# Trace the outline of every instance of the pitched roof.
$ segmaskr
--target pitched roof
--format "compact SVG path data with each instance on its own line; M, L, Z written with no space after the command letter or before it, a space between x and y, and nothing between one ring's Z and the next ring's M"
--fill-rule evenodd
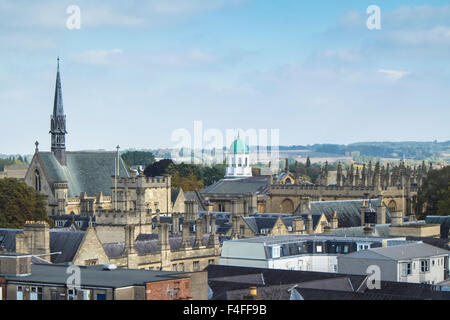
M212 291L212 300L225 299L241 299L248 294L250 286L257 286L258 294L264 299L272 299L289 300L291 289L298 291L304 300L378 300L383 299L387 300L426 299L450 299L450 292L440 292L435 290L435 286L424 284L419 284L381 281L381 289L369 289L366 285L367 275L349 275L333 273L285 270L217 265L210 265L204 270L208 271L208 284Z
M101 192L107 196L111 196L111 178L115 172L115 163L117 154L114 152L107 152L84 151L80 152L66 152L67 162L67 166L61 166L52 152L38 152L37 154L51 186L56 182L66 181L68 184L68 197L79 197L81 192L85 192L90 196L94 196ZM120 177L129 177L128 170L120 157Z
M268 181L268 177L247 177L249 178L235 179L222 179L216 182L212 185L200 191L201 195L212 194L221 194L226 195L228 194L233 195L251 193L257 193L267 187Z
M51 262L57 264L59 263L72 262L74 257L77 252L85 234L85 231L69 231L65 230L52 229L50 232L50 252L63 252L59 255L51 255Z
M315 214L319 214L324 213L329 222L334 211L337 212L339 228L345 228L359 226L361 223L361 217L360 210L365 200L340 200L336 201L315 201L311 202L311 209L309 213ZM374 209L381 204L381 199L372 199L371 202L372 208ZM391 218L390 213L386 207L386 222L390 224Z
M7 251L8 252L15 252L16 250L16 234L23 234L23 230L21 229L0 229L0 252L2 249Z
M145 255L150 254L157 253L159 248L158 244L159 240L158 237L151 236L145 235L139 235L135 241L135 248L139 256L140 255ZM123 256L125 248L125 242L116 242L114 243L104 243L103 247L106 253L109 258L115 258ZM182 236L169 236L169 242L171 250L174 251L180 249L182 242ZM202 245L207 246L210 235L205 233L202 240ZM191 247L195 244L195 236L190 236L189 238Z

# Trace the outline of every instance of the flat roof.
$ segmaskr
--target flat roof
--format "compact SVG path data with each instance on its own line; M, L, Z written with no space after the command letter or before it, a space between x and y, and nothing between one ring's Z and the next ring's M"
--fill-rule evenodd
M261 237L247 238L244 239L230 240L234 242L255 243L263 243L269 245L288 243L296 242L304 240L305 241L309 240L326 241L378 241L396 239L396 237L377 237L373 236L367 237L360 237L352 236L348 237L346 236L324 235L319 235L312 234L308 235L282 235Z
M179 273L168 271L138 270L139 269L126 269L104 270L104 265L98 265L96 266L79 266L80 272L81 287L97 287L116 288L132 286L142 286L146 283L185 278L184 276L179 276ZM31 274L26 276L20 276L6 275L7 281L14 281L24 283L38 283L47 284L66 285L68 277L72 273L66 273L70 266L59 265L31 264Z

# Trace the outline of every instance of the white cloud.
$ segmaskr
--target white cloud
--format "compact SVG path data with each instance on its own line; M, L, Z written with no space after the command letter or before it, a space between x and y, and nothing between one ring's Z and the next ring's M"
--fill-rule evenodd
M70 58L76 62L84 64L87 64L99 66L108 66L112 64L115 58L124 52L120 49L114 49L110 50L90 50L82 52L70 54Z
M379 69L378 72L384 74L390 79L395 80L399 80L408 74L408 72L393 70L383 69Z

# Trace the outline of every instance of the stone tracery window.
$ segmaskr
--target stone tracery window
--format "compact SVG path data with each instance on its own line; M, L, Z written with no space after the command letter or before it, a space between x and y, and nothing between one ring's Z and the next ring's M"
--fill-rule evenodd
M34 175L35 181L34 180L35 184L35 188L37 191L41 191L41 179L40 175L39 170L36 170Z

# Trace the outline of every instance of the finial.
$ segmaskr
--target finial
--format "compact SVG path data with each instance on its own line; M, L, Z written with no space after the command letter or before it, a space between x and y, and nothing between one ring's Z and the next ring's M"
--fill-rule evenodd
M39 148L39 143L37 140L35 143L35 152L38 152L39 151L38 146Z

